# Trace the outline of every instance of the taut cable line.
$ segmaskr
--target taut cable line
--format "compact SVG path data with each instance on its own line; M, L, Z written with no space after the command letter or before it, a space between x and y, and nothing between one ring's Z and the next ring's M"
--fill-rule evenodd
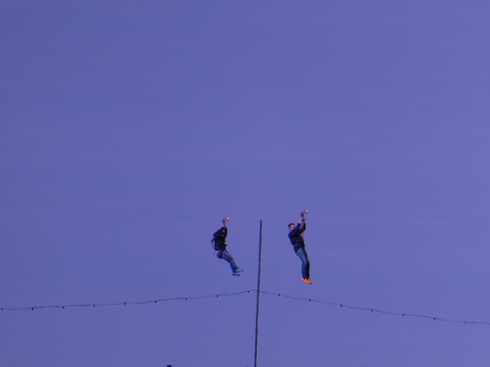
M215 218L207 217L167 214L144 212L121 209L88 207L64 205L42 203L7 200L0 200L0 203L9 204L29 206L76 210L101 212L110 213L118 213L136 215L159 217L172 218L192 220L215 221ZM358 224L348 224L325 222L314 221L309 224L322 226L342 228L355 228L378 229L416 230L457 231L490 232L490 229L484 228L471 228L448 226L424 226L394 225ZM249 219L235 219L234 222L240 222L255 223L257 220ZM287 221L283 222L275 220L264 220L263 223L278 224L282 225Z

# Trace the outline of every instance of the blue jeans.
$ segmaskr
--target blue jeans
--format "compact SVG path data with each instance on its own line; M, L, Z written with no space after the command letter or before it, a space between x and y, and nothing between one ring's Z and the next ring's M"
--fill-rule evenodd
M232 272L235 272L238 268L233 257L232 256L229 252L225 250L220 250L222 251L217 251L216 255L218 258L226 260L230 265Z
M302 273L302 277L305 278L310 278L310 263L307 252L306 252L305 248L300 248L296 253L296 254L300 259L302 263L301 267Z

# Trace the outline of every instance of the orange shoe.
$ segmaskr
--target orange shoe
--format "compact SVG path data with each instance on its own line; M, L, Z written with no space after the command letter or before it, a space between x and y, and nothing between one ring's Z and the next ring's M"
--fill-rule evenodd
M303 282L307 284L313 284L310 278L302 278L302 282Z

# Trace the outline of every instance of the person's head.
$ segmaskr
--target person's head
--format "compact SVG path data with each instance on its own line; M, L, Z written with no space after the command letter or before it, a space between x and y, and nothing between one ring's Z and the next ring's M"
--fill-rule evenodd
M289 223L288 227L290 231L294 229L295 228L295 224L293 223Z

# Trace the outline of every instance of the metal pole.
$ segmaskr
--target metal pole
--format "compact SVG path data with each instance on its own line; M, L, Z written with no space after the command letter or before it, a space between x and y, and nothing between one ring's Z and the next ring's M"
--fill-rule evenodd
M259 244L258 267L257 288L256 311L256 315L255 338L255 358L254 367L258 367L258 345L259 323L260 300L261 273L261 268L262 246L262 220L260 220Z

